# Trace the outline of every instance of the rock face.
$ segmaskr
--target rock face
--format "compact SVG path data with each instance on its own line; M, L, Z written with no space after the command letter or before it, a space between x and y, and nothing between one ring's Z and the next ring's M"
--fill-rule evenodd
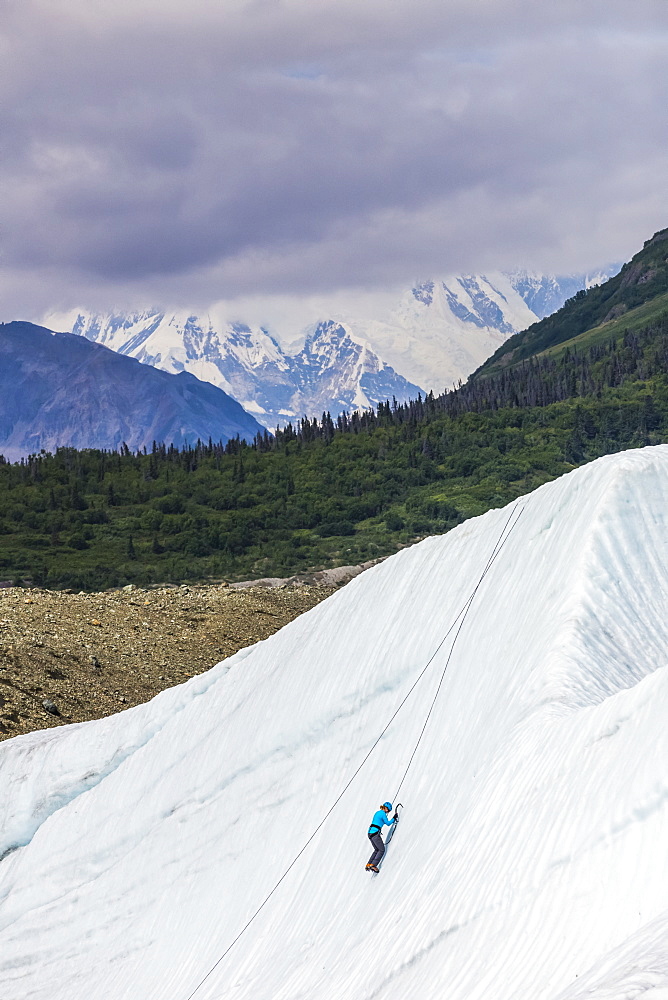
M294 359L297 390L291 401L298 411L319 415L325 410L338 414L344 410L363 408L396 397L399 402L416 397L421 390L418 384L409 382L376 354L363 339L356 339L348 325L332 321L319 323L314 333L307 338L303 349Z
M57 334L29 323L17 322L0 325L0 453L12 461L31 453L63 446L116 449L124 442L132 449L152 446L153 441L182 445L210 438L225 441L237 435L250 440L264 428L234 400L220 389L185 372L175 376L149 367L71 334Z

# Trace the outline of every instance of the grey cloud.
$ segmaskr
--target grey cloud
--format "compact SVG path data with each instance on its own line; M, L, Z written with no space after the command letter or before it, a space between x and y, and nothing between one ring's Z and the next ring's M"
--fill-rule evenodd
M376 3L238 2L216 7L195 1L189 6L146 0L95 6L55 0L52 5L14 4L8 26L14 54L0 71L5 92L1 123L9 150L0 169L5 298L12 302L30 279L57 286L58 274L73 303L83 291L108 286L122 296L164 294L175 287L212 297L284 289L305 290L392 282L442 270L502 266L562 261L577 253L573 267L625 256L666 220L665 183L667 12L662 2L549 3L502 0Z

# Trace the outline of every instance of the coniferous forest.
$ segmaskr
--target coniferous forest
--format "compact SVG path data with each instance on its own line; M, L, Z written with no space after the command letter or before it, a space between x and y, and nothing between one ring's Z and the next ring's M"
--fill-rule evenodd
M133 583L282 576L331 565L355 563L389 553L428 534L446 532L466 518L502 504L583 463L610 452L668 440L668 320L664 317L646 328L580 351L567 349L558 357L533 357L486 378L475 378L455 391L402 404L383 403L374 411L310 420L256 437L252 445L232 439L225 446L211 441L180 450L160 444L143 453L62 450L0 465L0 579L56 588L99 589Z

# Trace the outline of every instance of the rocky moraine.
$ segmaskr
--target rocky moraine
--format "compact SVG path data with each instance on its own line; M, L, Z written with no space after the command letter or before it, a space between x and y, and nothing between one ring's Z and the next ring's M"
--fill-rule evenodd
M33 730L107 716L146 701L167 687L184 682L244 647L266 638L331 594L337 586L296 584L292 586L234 588L223 585L167 587L145 590L130 587L120 591L78 594L12 587L0 591L0 741Z

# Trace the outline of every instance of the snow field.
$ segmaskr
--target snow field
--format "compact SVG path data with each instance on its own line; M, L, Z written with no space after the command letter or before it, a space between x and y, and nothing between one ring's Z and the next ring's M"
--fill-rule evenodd
M377 805L393 794L415 744L449 650L447 642L363 770L259 916L196 994L197 998L405 1000L447 996L451 1000L565 1000L594 996L614 1000L641 995L660 1000L668 985L668 949L664 944L668 879L668 672L668 446L603 458L518 501L525 509L479 590L456 645L438 703L400 795L405 813L380 877L371 880L362 869L370 850L365 831ZM0 749L0 886L0 995L4 999L186 1000L285 871L355 770L475 587L509 514L504 509L467 522L446 536L431 538L370 570L277 634L139 708L105 720L18 737Z

